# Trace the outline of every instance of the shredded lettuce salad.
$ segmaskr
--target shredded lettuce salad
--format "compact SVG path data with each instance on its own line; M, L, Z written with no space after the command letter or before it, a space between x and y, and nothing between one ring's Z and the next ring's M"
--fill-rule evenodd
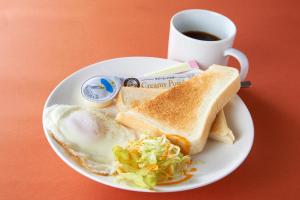
M189 155L184 155L180 152L180 148L178 146L174 145L164 136L159 137L149 136L142 137L143 138L129 142L126 148L123 148L119 146L115 146L113 149L113 153L116 161L117 161L117 168L118 178L138 187L149 189L153 189L154 186L160 183L179 177L183 175L187 168L191 163L191 159Z

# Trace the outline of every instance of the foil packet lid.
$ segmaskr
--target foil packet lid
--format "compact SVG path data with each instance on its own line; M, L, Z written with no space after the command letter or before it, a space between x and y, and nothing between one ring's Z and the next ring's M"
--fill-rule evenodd
M81 89L81 93L84 99L95 103L104 103L113 100L117 94L121 87L121 82L120 78L113 76L96 76L89 79L82 84Z

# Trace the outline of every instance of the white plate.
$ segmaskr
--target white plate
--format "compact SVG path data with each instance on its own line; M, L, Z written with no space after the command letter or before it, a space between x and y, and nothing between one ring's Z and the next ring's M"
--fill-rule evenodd
M187 190L200 187L216 181L224 177L229 174L239 166L246 158L252 146L254 135L253 123L251 116L246 106L240 98L237 96L226 106L225 111L229 126L233 131L237 139L233 145L224 144L212 141L208 141L204 151L197 155L193 156L193 160L200 160L204 162L194 164L198 169L190 180L174 185L156 187L156 191L161 192L171 192ZM135 76L177 64L177 62L160 58L144 57L125 57L105 61L94 64L80 70L72 74L61 82L52 92L45 103L45 108L54 104L80 104L79 96L80 94L80 87L83 82L89 78L96 75ZM133 188L116 182L113 177L98 176L87 171L67 156L57 143L51 138L44 127L44 131L48 141L53 149L62 160L76 171L89 178L100 183L114 187L128 190L149 192L150 191L137 188Z

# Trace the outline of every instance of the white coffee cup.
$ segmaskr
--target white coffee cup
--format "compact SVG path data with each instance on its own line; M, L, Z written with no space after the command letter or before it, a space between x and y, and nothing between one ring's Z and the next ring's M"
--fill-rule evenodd
M170 27L168 51L168 59L183 61L196 60L202 69L207 69L210 65L214 64L227 65L228 60L228 56L232 56L238 60L240 64L240 76L241 80L245 80L248 72L248 60L245 54L236 49L232 48L236 33L236 26L232 21L223 15L212 11L196 9L192 9L190 10L184 10L177 13L171 18ZM220 40L212 41L198 40L185 35L182 33L188 31L198 31L210 33L220 38Z

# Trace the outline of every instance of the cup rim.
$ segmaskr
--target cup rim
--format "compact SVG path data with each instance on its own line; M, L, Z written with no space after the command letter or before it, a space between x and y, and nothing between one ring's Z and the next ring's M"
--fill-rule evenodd
M177 34L179 34L185 38L191 40L195 42L204 43L215 43L213 44L220 43L227 42L227 41L232 39L236 34L237 30L235 23L230 19L224 15L220 13L214 11L202 9L185 9L187 10L182 10L174 14L171 18L170 23L173 28ZM233 34L228 37L218 40L214 41L210 41L200 40L189 37L185 35L176 28L174 24L175 17L183 13L187 12L191 12L192 11L203 12L211 14L220 16L224 18L230 22L233 26L234 29Z

